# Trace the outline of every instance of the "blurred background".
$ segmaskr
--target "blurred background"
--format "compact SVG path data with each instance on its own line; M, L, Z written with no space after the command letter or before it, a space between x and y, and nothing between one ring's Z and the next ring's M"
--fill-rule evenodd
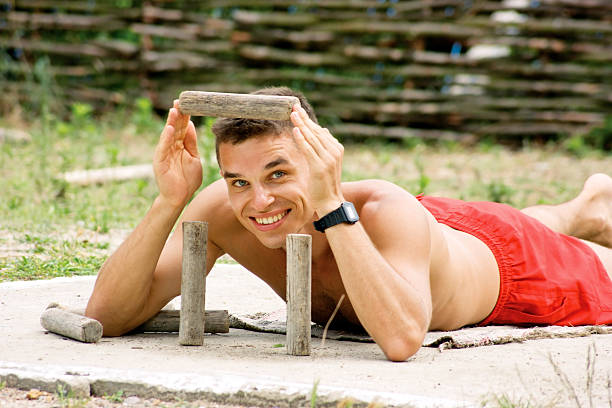
M416 194L422 192L471 200L493 200L521 207L541 203L557 203L575 196L587 176L594 172L612 173L612 2L608 0L213 0L209 1L69 0L0 0L0 176L3 192L0 196L0 281L96 272L106 255L143 216L157 192L150 167L152 153L168 109L183 89L247 93L264 86L288 85L305 93L318 113L320 122L345 144L344 179L385 178ZM206 186L218 177L209 118L196 118Z
M0 44L5 50L0 66L5 84L2 94L4 104L18 102L34 110L52 98L60 104L79 100L91 104L97 111L131 103L141 96L149 99L154 108L165 111L181 91L188 89L246 93L266 85L286 85L305 91L322 118L338 136L437 139L472 141L492 136L499 140L510 138L556 139L587 132L604 123L612 105L612 2L605 0L240 0L187 1L89 0L15 0L0 2L5 15L0 22ZM611 139L593 136L592 144L610 149Z

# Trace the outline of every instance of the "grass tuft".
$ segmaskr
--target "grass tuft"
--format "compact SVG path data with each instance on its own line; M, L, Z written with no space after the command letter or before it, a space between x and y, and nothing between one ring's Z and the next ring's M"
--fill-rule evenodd
M318 378L314 383L312 388L310 402L310 407L312 408L316 408L317 404L318 394L317 396L317 391L319 383L320 380Z

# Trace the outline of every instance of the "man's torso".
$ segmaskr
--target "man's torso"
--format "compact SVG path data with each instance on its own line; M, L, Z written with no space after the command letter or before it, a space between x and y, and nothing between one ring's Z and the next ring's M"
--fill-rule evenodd
M418 205L428 219L429 231L406 231L407 234L417 234L421 239L431 239L430 270L429 270L433 311L430 329L454 329L483 320L495 306L499 288L499 275L495 259L487 246L477 238L439 223L423 206ZM286 284L285 253L282 249L270 249L265 247L235 219L229 203L220 200L214 215L214 221L209 228L209 239L223 251L267 283L281 298L285 299ZM310 223L302 232L313 235L312 282L312 320L325 325L345 289L332 252L323 233L316 232ZM406 193L398 187L383 182L369 180L343 184L343 192L347 200L354 203L358 212L372 199ZM333 323L334 326L360 327L359 321L347 297ZM367 232L369 220L362 216L360 220ZM410 248L406 248L408 257Z

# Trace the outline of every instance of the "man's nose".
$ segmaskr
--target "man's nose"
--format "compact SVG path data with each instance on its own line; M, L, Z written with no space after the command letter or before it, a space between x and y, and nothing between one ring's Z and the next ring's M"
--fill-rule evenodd
M274 199L273 195L271 194L269 190L262 186L258 186L254 188L253 206L255 210L260 211L264 211L273 203Z

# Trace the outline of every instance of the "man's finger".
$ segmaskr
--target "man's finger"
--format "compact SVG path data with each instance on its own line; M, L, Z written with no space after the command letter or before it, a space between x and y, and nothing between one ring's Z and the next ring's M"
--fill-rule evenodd
M294 139L300 148L304 150L306 154L306 155L315 156L317 155L310 143L308 142L301 131L299 127L294 127L293 130Z
M162 131L160 135L160 139L158 144L155 150L155 158L159 161L166 157L171 147L174 142L174 138L175 128L171 125L166 125Z
M296 124L305 141L310 145L315 153L320 157L325 152L325 148L322 145L317 137L308 126L306 126L302 118L299 114L294 112L292 115L295 115L295 119L294 124Z
M340 151L340 144L335 137L331 134L327 128L323 128L312 120L307 114L303 108L298 108L298 113L304 124L308 128L310 132L319 142L327 151L332 150Z
M194 124L193 122L189 120L186 131L184 141L184 146L186 151L193 157L199 157L198 151L197 144L197 136Z

